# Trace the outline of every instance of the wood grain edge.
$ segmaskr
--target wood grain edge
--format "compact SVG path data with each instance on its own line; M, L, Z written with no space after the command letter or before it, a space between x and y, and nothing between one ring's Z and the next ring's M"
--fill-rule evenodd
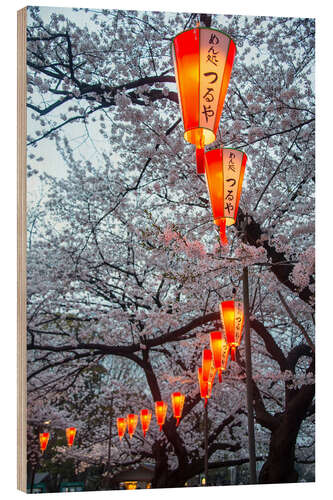
M27 385L26 310L26 243L27 239L26 228L26 168L27 152L26 148L27 126L26 96L27 92L26 77L26 42L27 8L23 8L17 12L17 488L22 491L27 492Z

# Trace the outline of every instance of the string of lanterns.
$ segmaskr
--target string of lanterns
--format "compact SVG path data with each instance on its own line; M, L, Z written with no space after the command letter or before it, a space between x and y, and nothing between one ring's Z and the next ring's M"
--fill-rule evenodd
M117 427L119 439L121 441L125 434L127 429L131 440L136 429L139 417L135 414L128 414L127 417L117 417ZM176 420L176 426L178 426L182 415L185 399L185 395L179 392L175 392L171 394L171 398L173 411L173 415ZM155 401L155 411L156 421L161 431L165 422L168 406L166 402L162 401ZM149 428L152 416L152 412L148 409L142 409L140 412L140 419L144 438Z
M40 447L42 454L43 454L47 447L49 440L50 436L50 432L40 432L39 435ZM70 428L66 428L66 438L68 447L72 447L75 438L76 432L76 428L74 427L68 427Z

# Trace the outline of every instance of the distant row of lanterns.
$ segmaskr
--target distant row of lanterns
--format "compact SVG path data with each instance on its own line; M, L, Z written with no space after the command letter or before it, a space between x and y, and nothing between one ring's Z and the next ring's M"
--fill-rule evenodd
M117 418L117 427L120 440L123 438L127 428L131 440L136 429L139 418L139 416L135 414L128 414L127 417L121 417ZM182 415L185 399L185 395L179 392L174 392L171 396L172 405L174 418L176 418L176 426L178 426ZM155 412L156 420L160 430L161 431L165 421L168 406L166 402L162 401L155 401ZM140 412L140 419L144 437L145 437L150 425L152 413L149 409L142 409Z
M39 433L40 448L42 453L43 454L47 447L50 436L50 432L48 432ZM68 446L71 447L73 445L76 433L76 428L74 427L68 427L70 428L66 428L66 437Z

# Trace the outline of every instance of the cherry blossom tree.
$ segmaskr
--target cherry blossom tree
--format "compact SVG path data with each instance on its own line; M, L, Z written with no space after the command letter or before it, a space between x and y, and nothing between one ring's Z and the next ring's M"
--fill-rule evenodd
M313 82L314 60L314 20L306 19L112 11L29 8L28 41L28 200L28 301L29 409L32 422L40 422L51 414L64 427L69 420L78 423L78 443L68 454L85 464L104 464L104 487L110 484L109 464L113 470L145 461L155 464L154 488L180 486L204 469L203 410L197 379L202 349L209 346L209 332L220 327L219 302L242 294L242 266L249 266L253 377L257 461L263 462L258 481L265 483L297 481L297 463L314 464L314 137L315 124ZM229 245L222 248L213 222L204 178L196 175L193 148L184 141L170 48L173 36L196 25L197 21L228 33L235 41L237 52L217 139L208 149L223 146L245 150L248 160L237 223L228 230ZM244 349L239 346L236 362L230 362L221 384L215 384L209 406L209 468L248 463ZM153 419L146 440L138 428L131 441L126 438L119 445L115 418L148 407L161 398L169 403L168 415L161 433ZM178 428L171 413L171 392L181 389L186 395L183 417ZM63 460L63 448L58 445L55 460ZM51 158L59 167L50 173Z

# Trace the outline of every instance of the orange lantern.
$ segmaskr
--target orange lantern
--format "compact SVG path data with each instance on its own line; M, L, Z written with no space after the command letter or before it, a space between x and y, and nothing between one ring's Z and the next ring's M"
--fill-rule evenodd
M231 350L231 359L235 362L235 356L236 348L240 345L244 321L244 317L243 306L241 302L232 300L221 302L220 307L220 313L223 331L225 332L225 336L227 341L230 346Z
M202 376L204 381L206 382L208 381L212 365L212 353L213 352L208 349L204 349L202 355Z
M160 432L162 429L162 427L165 421L167 410L167 405L165 402L161 401L157 401L156 403L155 401L155 411L157 422L160 428Z
M117 425L118 433L120 440L121 441L126 431L127 425L127 419L125 418L117 418Z
M128 432L131 440L137 426L138 419L138 415L133 414L129 414L127 417Z
M176 419L177 419L176 424L177 427L179 424L180 419L182 415L183 408L185 399L185 395L179 392L174 392L171 396L173 410L173 414Z
M198 375L200 391L201 398L205 399L204 406L208 405L207 404L207 400L211 397L213 382L216 373L216 369L212 366L210 372L209 377L207 381L204 381L203 376L203 371L202 367L198 367Z
M208 151L205 155L206 180L209 193L211 206L213 214L214 223L220 227L220 233L222 245L228 243L225 232L225 227L235 224L242 188L243 180L247 158L246 154L236 149L223 148Z
M140 417L143 433L144 437L146 436L146 432L148 431L150 424L152 414L150 410L146 409L142 409L140 413Z
M210 333L210 340L211 350L213 354L213 359L214 365L217 370L220 384L222 381L222 371L226 369L228 357L230 346L226 340L223 336L221 331L215 331Z
M40 443L40 447L42 454L43 454L47 446L50 435L48 432L44 432L39 434Z
M70 448L73 444L75 437L76 433L76 429L75 427L71 427L66 429L66 436L68 445Z
M173 40L172 50L179 100L185 132L184 139L196 146L197 168L197 173L202 175L205 171L204 156L204 147L215 140L218 127L231 74L236 48L232 39L221 31L204 27L198 27L178 34Z

